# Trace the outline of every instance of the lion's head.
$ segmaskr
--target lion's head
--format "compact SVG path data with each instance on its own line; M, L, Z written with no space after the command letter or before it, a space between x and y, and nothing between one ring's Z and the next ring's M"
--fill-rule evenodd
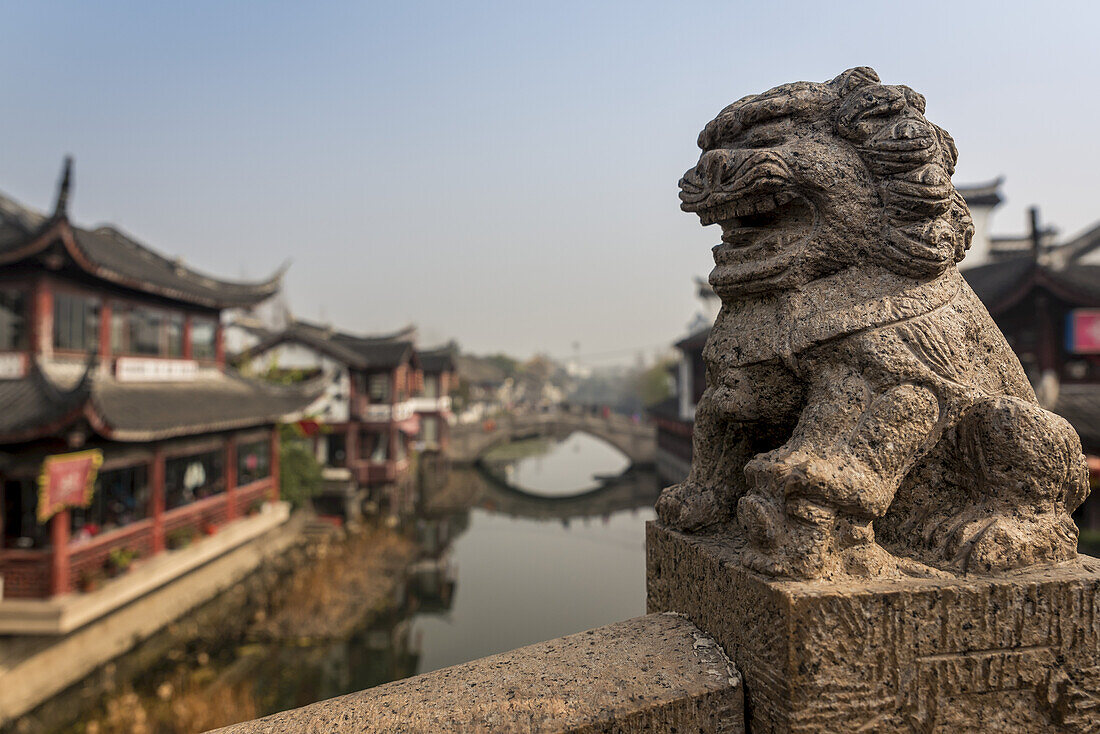
M962 258L974 233L969 210L950 180L958 154L950 134L924 118L925 98L908 87L882 85L874 70L859 66L826 83L796 82L743 98L724 109L699 135L700 161L680 180L682 210L697 213L704 225L720 224L723 243L714 248L715 267L710 281L721 296L797 287L860 262L875 262L903 276L931 278Z

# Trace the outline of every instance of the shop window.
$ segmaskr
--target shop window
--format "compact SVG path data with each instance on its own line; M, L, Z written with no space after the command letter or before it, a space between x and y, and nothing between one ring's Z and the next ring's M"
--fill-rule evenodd
M238 448L238 485L245 485L270 476L270 453L271 445L268 439L240 444Z
M23 291L17 289L3 288L0 292L0 350L20 350L27 348L26 297Z
M386 373L377 373L369 376L369 394L371 402L378 403L385 403L390 401L390 375Z
M386 432L381 434L369 435L366 437L373 440L373 448L369 453L371 462L383 462L387 460L389 437Z
M130 308L122 304L114 303L112 309L110 331L110 349L112 354L128 354L130 350Z
M421 425L420 440L432 444L437 443L439 438L439 432L438 419L433 416L421 418Z
M49 531L48 524L39 524L36 516L37 508L38 487L34 480L8 480L3 483L3 521L4 547L26 549L40 548L49 546Z
M193 318L191 328L192 357L197 360L214 360L216 356L216 342L217 324L214 320L199 318Z
M143 465L101 472L97 478L91 504L86 508L74 508L70 510L71 524L71 538L75 541L92 538L102 533L120 528L149 516L149 489L147 479L147 465Z
M130 353L142 356L160 356L162 352L161 337L164 319L164 313L143 308L136 308L131 311L130 320Z
M346 465L346 436L343 434L332 434L325 437L326 441L326 465L334 467L342 467Z
M56 349L74 351L92 351L97 348L99 304L98 299L85 296L57 293L54 297L53 330L53 344Z
M183 314L121 304L117 304L112 308L111 323L111 349L113 354L155 357L182 357L184 352L184 318Z
M225 491L225 454L223 449L167 459L165 463L165 507L170 510Z
M166 326L167 356L173 358L179 358L183 356L184 329L184 317L180 314L173 313L168 315L165 320Z

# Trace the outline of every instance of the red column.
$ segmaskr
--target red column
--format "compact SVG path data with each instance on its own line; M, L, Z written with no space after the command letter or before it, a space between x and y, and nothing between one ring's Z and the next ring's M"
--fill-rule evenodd
M275 502L279 501L281 496L280 481L280 450L281 446L279 426L277 425L272 428L271 441L270 470L271 487L270 494L271 501Z
M230 521L237 516L236 490L238 479L237 471L238 463L237 441L236 436L228 436L225 453L226 461L226 487L227 517Z
M70 563L69 552L70 524L70 513L67 509L61 511L54 515L50 522L51 542L52 546L50 591L52 597L69 592Z
M46 355L52 354L53 298L52 285L49 279L43 277L35 281L34 288L34 304L32 324L32 350L39 354Z
M193 359L192 340L192 314L186 314L184 319L182 339L183 340L182 351L182 359Z
M225 363L225 354L224 331L219 321L216 327L215 339L216 363L218 367L224 367Z
M153 554L161 553L165 548L164 514L166 505L165 498L165 459L162 448L158 446L154 450L154 454L150 469L151 481L151 505L153 524Z
M354 464L360 460L359 453L359 437L358 424L350 420L346 428L345 443L345 464L350 469L354 469ZM370 457L362 457L365 459Z

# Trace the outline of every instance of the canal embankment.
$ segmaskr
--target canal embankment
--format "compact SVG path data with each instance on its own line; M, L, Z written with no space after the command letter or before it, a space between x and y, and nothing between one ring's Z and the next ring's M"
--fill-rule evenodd
M389 615L401 605L406 571L417 555L416 545L398 530L378 524L355 533L337 532L318 533L307 516L297 515L283 531L280 551L267 554L251 571L214 598L199 605L135 645L131 651L97 668L6 729L20 734L77 733L83 734L160 733L172 734L198 731L264 714L272 704L254 682L270 671L274 651L307 649L343 639ZM266 686L268 696L278 696L279 682Z
M289 508L284 502L269 505L262 514L243 520L220 535L204 538L192 546L157 558L90 594L73 594L49 601L5 600L0 618L11 629L36 622L42 629L0 637L0 724L7 723L74 684L160 630L190 610L230 588L270 558L282 555L299 538L302 519L290 519Z

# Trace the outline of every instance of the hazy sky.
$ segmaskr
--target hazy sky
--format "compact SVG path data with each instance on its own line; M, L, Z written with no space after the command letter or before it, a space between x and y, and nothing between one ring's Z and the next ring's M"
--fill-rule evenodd
M425 342L454 337L472 351L549 352L624 355L678 338L696 308L691 278L708 273L715 232L677 209L676 180L696 160L695 135L726 103L797 78L823 81L854 65L873 65L887 83L907 83L928 97L928 116L953 134L962 153L955 182L972 183L1004 175L1007 201L993 218L994 233L1021 231L1027 205L1039 203L1045 219L1070 234L1100 219L1097 196L1100 57L1094 44L1100 11L1095 3L1023 2L798 3L398 2L37 2L0 2L0 189L34 207L49 207L62 155L76 155L73 219L83 224L112 221L154 247L217 275L259 278L292 257L285 287L295 313L355 330L384 331L415 320Z

